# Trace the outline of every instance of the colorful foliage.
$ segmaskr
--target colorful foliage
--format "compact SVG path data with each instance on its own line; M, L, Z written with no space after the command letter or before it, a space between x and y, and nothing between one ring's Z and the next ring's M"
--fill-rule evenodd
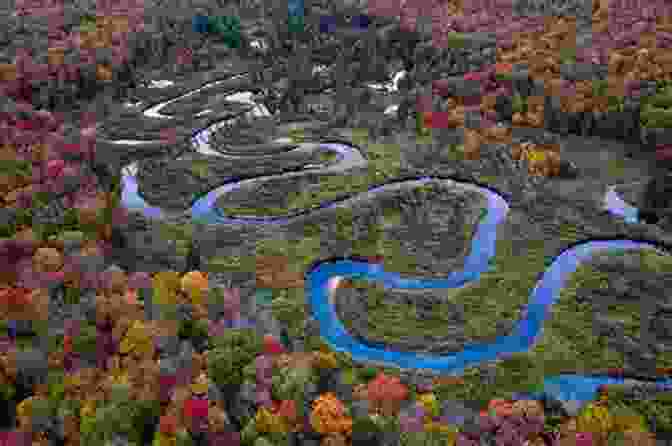
M593 403L588 403L577 416L577 427L579 431L584 432L603 433L612 430L614 425L614 421L607 407Z
M279 415L273 413L269 408L262 407L257 410L254 421L257 432L261 434L267 433L271 434L276 433L282 433L287 431L287 427Z
M206 275L199 271L191 271L183 276L180 281L182 291L188 295L192 303L196 305L202 305L204 296L208 289L208 280Z
M431 417L435 417L439 415L440 409L439 401L434 393L425 393L418 396L418 400L422 405L427 413Z
M153 336L147 325L140 321L134 321L133 325L128 329L120 345L120 353L125 354L134 351L145 354L153 351L154 346L153 341Z
M157 304L168 305L175 305L177 302L178 292L181 287L180 278L178 273L174 271L163 271L156 274L153 279L154 294Z
M313 408L310 417L311 426L319 433L325 435L339 433L344 433L351 434L352 424L352 420L346 416L346 412L345 407L341 401L332 393L327 393L322 395L313 402Z
M190 398L185 401L183 408L183 415L186 419L201 420L207 418L208 414L209 403L207 399L194 398Z
M323 352L314 352L313 363L314 366L319 369L335 369L338 365L338 361L334 352Z
M400 382L400 378L393 376L389 376L381 371L376 377L367 384L367 392L368 398L371 403L374 410L378 411L384 414L391 415L398 411L400 403L408 397L408 388Z
M277 355L281 354L286 353L286 349L279 340L275 337L271 335L266 335L263 337L264 353L270 355Z
M159 432L165 435L171 436L176 434L177 428L177 420L175 416L171 414L167 414L162 416L161 416L159 424Z

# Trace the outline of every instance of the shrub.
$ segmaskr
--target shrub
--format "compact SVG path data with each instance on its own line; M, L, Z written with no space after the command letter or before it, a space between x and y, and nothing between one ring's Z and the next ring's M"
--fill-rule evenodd
M73 340L73 352L84 355L88 355L97 351L97 330L95 325L91 324L84 324L81 328L79 334Z
M80 428L82 435L82 442L85 444L104 444L112 439L115 434L129 434L133 432L133 412L130 408L130 403L127 401L123 403L110 403L96 409L95 414L89 417L85 417L80 420Z
M353 420L352 433L352 446L361 446L373 444L377 444L383 432L377 423L376 424L371 417L368 416L364 417L359 417Z
M194 441L189 433L189 432L184 429L182 429L177 432L175 446L192 446L194 445Z
M280 416L272 412L268 408L260 407L258 410L254 420L256 432L263 434L276 434L284 432L285 428L284 424Z
M626 389L616 389L615 386L610 386L608 397L608 406L616 411L619 406L628 406L641 415L647 422L647 428L652 431L669 433L672 432L672 393L668 392L659 394L651 398L643 398L633 399Z
M612 430L614 424L613 419L608 408L603 406L592 403L588 403L577 416L577 427L580 432L589 432L597 434L604 433Z
M312 369L301 367L288 367L280 370L281 371L272 377L272 393L274 397L280 400L287 400L295 398L297 396L302 395L304 390L312 377Z
M247 422L241 432L241 437L240 435L242 445L249 445L254 444L255 440L259 438L259 433L256 429L256 417L253 417Z
M516 93L513 97L513 103L512 107L513 113L525 113L527 110L527 103L526 99L521 96L520 94Z
M400 443L401 446L413 446L417 445L430 446L442 446L455 444L455 435L451 433L441 432L431 432L422 431L418 432L404 432L401 434ZM471 443L463 443L471 445ZM475 444L479 443L472 443Z
M292 337L299 336L302 327L300 323L305 319L305 312L303 300L298 299L294 299L285 293L281 293L279 296L274 298L271 304L272 306L272 311L277 320L287 327Z
M614 425L613 426L613 430L623 432L630 430L639 431L646 431L647 428L645 419L642 415L632 408L624 405L620 405L611 409L612 416Z
M438 399L434 393L424 393L420 395L419 394L418 399L425 409L430 416L435 417L439 415L440 411L440 407Z
M359 376L363 379L367 381L374 379L378 374L378 370L374 367L363 367L359 372Z
M181 322L178 333L178 337L182 339L188 339L196 346L201 346L208 342L209 336L208 324L201 320L186 320Z
M268 440L264 437L258 437L255 442L254 445L255 446L273 446L273 444Z
M55 402L60 402L63 398L65 391L65 387L63 383L64 376L64 372L61 370L57 370L49 369L47 376L47 383L48 395L49 399Z
M146 444L155 429L160 416L161 408L159 402L155 400L138 400L131 403L131 422L133 427L132 431L128 433L130 439L139 445Z
M0 398L2 398L2 400L8 401L12 400L16 393L16 390L13 384L6 382L2 382L4 383L0 383Z

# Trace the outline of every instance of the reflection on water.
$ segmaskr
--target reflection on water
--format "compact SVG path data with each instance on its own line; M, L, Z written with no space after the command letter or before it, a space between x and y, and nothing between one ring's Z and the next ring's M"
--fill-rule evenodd
M157 81L151 80L149 85L148 88L166 88L175 85L174 81L164 80Z
M328 283L328 289L330 293L332 293L339 287L341 280L342 282L342 277L338 276L335 276L330 279Z
M253 100L254 96L253 92L247 91L243 91L241 92L237 92L231 95L226 96L224 100L230 102L237 102L249 105L253 105L254 107L251 111L246 113L246 116L251 117L268 117L273 116L264 104L259 104Z
M195 135L192 139L193 146L196 148L197 153L206 155L217 156L223 156L222 154L212 149L210 145L210 139L212 130L224 124L226 122L221 122L203 130Z
M109 143L123 145L142 145L155 144L158 142L155 140L127 140L122 139L118 140L114 140L108 141Z
M212 113L212 110L210 109L206 109L196 114L195 116L198 117L211 113Z
M288 137L281 137L273 140L272 142L277 143L285 144L289 144L293 143L293 139Z
M376 90L387 93L394 93L399 91L399 84L402 79L406 76L406 70L401 70L393 75L392 80L384 83L366 83L365 85L370 88Z
M228 78L209 83L205 85L180 96L153 106L144 111L145 116L158 119L172 119L172 116L160 114L160 111L163 107L198 93L206 89L211 88L224 83L244 77L247 74L239 74Z
M325 65L320 64L313 66L312 73L313 75L318 74L325 74L329 71L329 67Z
M255 49L261 50L265 50L268 49L268 46L264 40L256 39L252 41L251 40L250 46Z
M604 197L603 207L611 214L625 219L626 223L635 224L639 222L639 214L638 209L625 202L617 193L614 186L610 186L607 190Z
M398 104L394 104L387 107L384 112L385 115L396 115L398 111L399 106Z

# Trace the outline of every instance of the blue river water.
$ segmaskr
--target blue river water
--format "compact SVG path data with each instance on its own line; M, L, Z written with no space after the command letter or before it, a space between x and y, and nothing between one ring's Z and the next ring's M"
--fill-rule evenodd
M625 202L616 192L614 186L612 186L607 189L604 202L605 208L614 215L623 218L628 223L639 223L638 213L638 209Z
M504 198L495 191L470 184L460 183L461 187L478 191L487 198L487 212L479 223L463 268L442 279L416 278L402 278L399 274L384 271L382 264L345 260L322 262L306 273L307 292L312 314L319 323L322 337L335 350L349 353L356 360L365 360L408 369L428 369L448 375L459 375L464 369L483 362L505 357L510 354L527 351L541 335L544 322L567 279L578 266L600 251L608 250L657 249L654 245L630 240L587 241L562 252L546 270L530 294L527 306L511 333L500 337L495 342L482 344L476 343L465 345L463 350L452 354L431 356L379 348L365 344L350 335L336 315L330 290L332 279L354 277L383 283L384 287L406 289L439 289L458 288L478 279L489 268L489 264L495 253L497 227L506 218L509 208ZM601 376L562 375L546 378L542 392L560 400L584 403L593 399L600 385L624 383L624 378ZM189 211L194 219L211 224L232 224L236 223L259 224L285 223L301 213L280 217L227 217L215 207L216 198L239 186L241 181L220 186L194 202ZM131 165L124 169L122 203L130 209L138 211L151 218L164 218L167 214L162 209L148 205L138 192L135 167ZM611 188L605 195L605 206L611 213L632 223L637 221L637 210L625 204ZM343 144L322 144L326 149L336 151L339 155L338 163L360 155L356 149ZM660 379L658 383L668 389L672 384L672 378ZM413 181L421 184L438 178L424 177ZM321 208L334 206L338 203L324 203ZM249 182L271 177L260 177ZM367 192L375 192L378 187Z

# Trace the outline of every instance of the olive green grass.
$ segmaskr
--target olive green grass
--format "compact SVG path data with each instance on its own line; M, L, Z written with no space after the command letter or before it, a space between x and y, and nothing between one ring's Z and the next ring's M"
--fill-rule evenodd
M438 305L430 315L419 316L415 305L396 304L385 302L385 290L377 284L371 284L362 280L353 280L353 287L367 292L366 304L367 322L367 337L371 341L390 343L395 341L400 342L411 338L416 339L430 339L443 336L443 332L449 332L452 325L449 317L451 313L449 303ZM344 324L348 329L352 329L350 321L344 320Z
M335 152L331 151L321 151L318 156L319 160L322 162L327 164L332 163L338 158L338 156Z
M446 160L451 161L459 161L464 159L464 144L449 144L442 148L442 154Z
M613 159L608 161L606 167L608 175L615 178L621 178L625 176L627 168L626 160L621 158Z
M447 37L448 44L450 48L461 49L459 48L464 48L465 44L466 44L467 38L464 33L454 32L450 32Z

